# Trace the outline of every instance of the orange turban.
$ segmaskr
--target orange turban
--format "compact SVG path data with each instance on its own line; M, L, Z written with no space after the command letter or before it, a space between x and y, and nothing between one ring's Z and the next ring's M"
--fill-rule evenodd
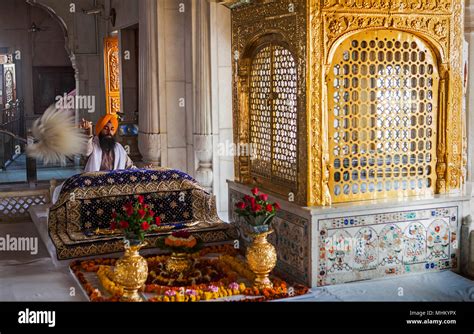
M95 128L95 132L97 136L98 136L103 129L107 123L111 122L114 128L113 134L115 134L118 128L118 120L117 115L113 114L106 114L106 115L100 118L97 123Z

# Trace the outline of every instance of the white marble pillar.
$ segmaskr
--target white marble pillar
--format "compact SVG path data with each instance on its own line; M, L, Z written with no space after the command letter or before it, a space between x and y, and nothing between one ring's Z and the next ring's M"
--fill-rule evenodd
M160 110L159 106L160 100L159 80L158 19L159 15L158 10L158 0L140 0L139 2L139 124L138 147L145 163L151 163L158 166L161 165L161 153L160 118Z
M212 128L211 105L210 58L210 32L209 28L210 16L210 6L209 1L193 0L193 49L194 67L193 71L194 95L194 146L197 165L197 169L195 175L198 182L209 191L212 191L213 185L213 145Z

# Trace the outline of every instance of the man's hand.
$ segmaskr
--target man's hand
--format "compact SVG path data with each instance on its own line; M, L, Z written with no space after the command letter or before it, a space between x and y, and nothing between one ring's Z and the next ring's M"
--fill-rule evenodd
M79 125L79 128L86 130L88 130L92 128L92 122L88 121L84 119L82 119Z

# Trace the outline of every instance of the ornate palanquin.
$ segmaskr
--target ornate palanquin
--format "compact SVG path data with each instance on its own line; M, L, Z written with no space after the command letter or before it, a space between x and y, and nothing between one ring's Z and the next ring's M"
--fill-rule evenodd
M448 193L461 189L465 176L465 123L462 109L463 73L462 59L463 39L463 5L461 0L293 0L227 1L232 9L232 43L234 79L233 92L234 142L249 149L235 159L235 173L237 182L260 186L299 204L311 206L358 200Z
M161 224L158 230L146 236L149 245L153 246L159 236L176 228L186 228L191 231L195 232L196 237L206 243L220 242L232 239L230 226L219 219L216 210L215 198L207 192L190 176L180 171L171 169L146 170L142 169L131 169L106 172L98 172L78 174L65 181L58 202L49 209L48 227L50 236L55 246L58 259L77 258L86 256L104 254L123 250L123 234L111 232L110 225L113 210L121 213L123 205L127 202L135 200L134 196L141 194L145 196L145 201L161 219Z

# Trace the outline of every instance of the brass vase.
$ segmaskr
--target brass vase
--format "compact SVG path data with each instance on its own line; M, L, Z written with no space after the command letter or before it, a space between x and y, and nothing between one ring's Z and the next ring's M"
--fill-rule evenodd
M273 229L266 232L254 234L252 233L253 241L246 251L246 257L248 265L251 271L255 273L256 277L254 282L254 286L259 289L268 288L272 288L273 285L268 276L275 266L277 261L277 256L275 248L272 244L267 241L267 236L273 232Z
M122 301L134 301L132 302L142 301L142 298L139 296L138 291L146 282L148 275L148 268L147 261L139 254L139 250L147 244L143 242L137 244L126 242L125 245L125 255L116 262L114 270L114 282L118 284L124 288L124 293L121 298Z
M179 273L184 272L189 270L191 266L191 261L187 253L177 253L173 252L170 256L166 262L165 266L167 271L171 273Z

